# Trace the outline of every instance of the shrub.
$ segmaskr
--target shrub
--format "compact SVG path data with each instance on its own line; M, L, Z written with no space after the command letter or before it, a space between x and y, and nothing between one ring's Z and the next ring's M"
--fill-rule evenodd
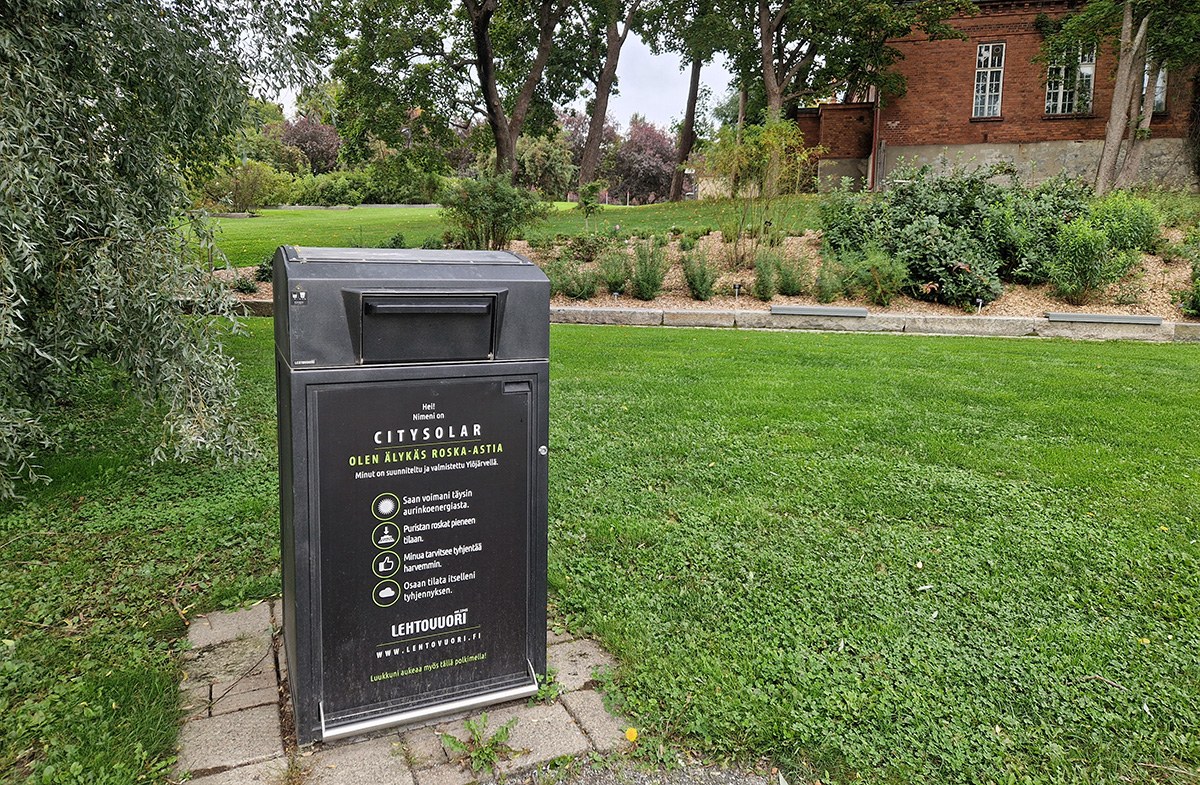
M611 247L613 240L608 236L599 232L593 233L578 234L571 238L568 245L571 251L580 262L585 264L594 262L607 248Z
M822 303L831 303L844 293L845 285L845 272L839 264L831 259L825 259L822 264L818 273L815 286L817 300Z
M779 255L761 248L757 252L755 258L755 276L752 288L752 293L756 298L765 302L771 300L777 292L776 274L779 263Z
M1058 234L1055 252L1047 262L1048 276L1056 294L1072 304L1078 305L1112 280L1112 269L1109 257L1111 248L1107 235L1101 230L1094 227L1086 220L1076 220L1064 226Z
M808 276L807 261L803 256L792 260L782 256L780 257L777 270L778 276L777 280L780 293L786 296L797 296L805 293L808 286Z
M1092 204L1089 216L1089 224L1105 234L1113 251L1138 251L1155 252L1160 238L1159 217L1153 203L1124 191L1116 191Z
M876 244L870 244L862 256L855 259L849 272L851 286L868 300L876 305L887 306L909 283L906 266Z
M936 215L926 214L916 218L897 233L892 247L887 248L907 271L909 279L908 291L917 298L965 307L993 301L1001 292L997 259L984 253L979 242L968 228L943 224Z
M401 232L396 232L387 239L381 247L385 248L398 249L409 247L407 243L405 235Z
M258 285L253 276L245 276L239 275L231 281L231 288L236 292L243 294L252 294L258 292Z
M506 247L515 234L534 223L545 218L548 213L548 206L541 202L535 193L513 186L507 177L486 176L475 180L462 180L443 197L441 215L457 230L466 248L499 250Z
M711 263L705 253L700 251L684 256L683 263L684 278L690 294L692 298L701 301L707 301L713 296L718 274L716 266Z
M1174 293L1174 299L1184 314L1193 317L1200 317L1200 260L1193 263L1190 287Z
M679 248L681 252L688 252L694 250L696 246L696 240L688 236L684 236L679 241Z
M563 252L544 269L551 283L551 294L560 293L569 298L584 300L594 297L597 290L597 276L591 271L585 270L574 256L567 252Z
M526 241L530 249L540 251L547 250L553 247L555 240L551 235L536 234L527 236Z
M363 194L368 184L368 175L362 171L343 171L302 178L295 181L290 194L291 202L295 204L323 206L354 205L362 204Z
M267 283L273 281L273 262L274 254L268 254L254 269L254 280L260 282Z
M428 236L422 241L421 248L427 250L442 250L445 246L443 239L435 236Z
M652 241L645 241L635 244L635 258L630 280L631 293L638 299L648 301L652 300L661 292L668 265L663 248Z
M740 227L736 224L727 224L720 227L720 231L722 235L722 242L725 244L730 244L735 242L740 236L741 232Z
M1086 213L1092 193L1089 184L1060 175L1029 189L1014 184L997 195L998 199L980 204L982 222L980 232L984 252L998 258L999 274L1003 280L1034 284L1046 281L1045 261L1053 254L1057 233L1061 227Z
M623 250L615 249L606 252L599 260L599 276L608 292L614 294L623 293L631 276L631 267L629 257Z

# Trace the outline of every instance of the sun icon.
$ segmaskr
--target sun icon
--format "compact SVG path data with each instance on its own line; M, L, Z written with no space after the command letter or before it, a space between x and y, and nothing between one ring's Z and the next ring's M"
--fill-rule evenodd
M383 520L387 520L395 516L399 507L398 499L392 494L386 493L375 498L372 507L372 512L377 519Z

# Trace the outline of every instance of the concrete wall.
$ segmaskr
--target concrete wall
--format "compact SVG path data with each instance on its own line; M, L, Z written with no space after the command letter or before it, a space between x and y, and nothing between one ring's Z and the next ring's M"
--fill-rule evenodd
M1103 143L1099 140L1077 141L1054 141L1019 144L912 145L899 146L885 145L882 151L881 174L885 181L902 157L906 162L929 163L942 170L957 164L971 167L999 162L1011 162L1015 164L1021 177L1028 182L1036 182L1063 173L1088 180L1093 179ZM1199 189L1200 182L1193 170L1186 140L1176 138L1148 139L1143 161L1141 181L1145 184L1172 188Z
M843 178L849 178L852 190L861 190L865 188L868 171L868 158L854 159L847 158L839 159L822 159L818 163L817 171L818 185L818 191L822 193L828 192L832 188L840 185Z

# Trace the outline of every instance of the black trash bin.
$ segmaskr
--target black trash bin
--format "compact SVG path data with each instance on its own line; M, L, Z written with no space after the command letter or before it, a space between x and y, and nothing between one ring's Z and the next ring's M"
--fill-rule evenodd
M538 267L514 253L281 247L274 258L284 635L298 742L304 744L531 695L545 666L549 283Z

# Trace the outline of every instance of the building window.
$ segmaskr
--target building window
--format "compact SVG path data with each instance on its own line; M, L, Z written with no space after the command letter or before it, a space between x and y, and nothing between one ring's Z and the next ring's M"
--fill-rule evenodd
M1152 112L1159 113L1166 111L1167 74L1166 68L1160 68L1155 86L1153 108ZM1148 73L1146 81L1148 82Z
M978 118L999 117L1001 113L1001 100L1005 43L990 43L978 45L975 79L973 112L972 116Z
M1095 46L1085 46L1076 51L1073 55L1060 58L1058 62L1049 66L1047 78L1045 111L1047 115L1082 114L1090 114L1095 71Z

